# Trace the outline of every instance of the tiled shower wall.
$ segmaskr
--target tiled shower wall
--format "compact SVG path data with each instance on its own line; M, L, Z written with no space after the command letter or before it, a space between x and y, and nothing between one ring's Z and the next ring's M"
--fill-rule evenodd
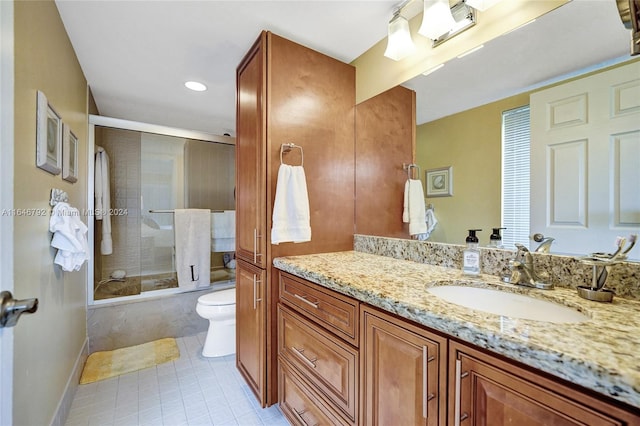
M101 256L98 249L96 258L101 260L96 262L95 273L95 282L108 278L114 270L125 270L128 276L139 276L141 263L140 254L141 245L140 232L140 187L141 175L140 171L141 155L141 133L136 131L96 127L96 144L103 147L109 156L109 168L111 188L111 207L116 212L126 212L126 214L117 214L111 216L113 251L111 255ZM95 240L98 248L101 239L101 222L97 221Z

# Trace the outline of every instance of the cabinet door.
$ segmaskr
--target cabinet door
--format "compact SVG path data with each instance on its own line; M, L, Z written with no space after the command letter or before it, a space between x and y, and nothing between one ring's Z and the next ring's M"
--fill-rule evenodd
M265 111L264 107L265 97L265 46L266 34L264 32L237 69L236 154L236 256L264 269L266 261L266 198Z
M456 343L451 342L451 380L450 424L483 426L506 425L528 426L601 425L626 425L637 424L640 418L632 416L576 390L501 361L488 355Z
M236 271L236 365L239 370L263 407L266 403L266 374L265 370L266 362L266 355L265 304L264 300L265 290L265 271L238 259Z
M436 335L425 337L428 333L398 319L363 307L362 327L361 364L361 400L363 425L444 425L446 420L445 410L446 406L446 339Z

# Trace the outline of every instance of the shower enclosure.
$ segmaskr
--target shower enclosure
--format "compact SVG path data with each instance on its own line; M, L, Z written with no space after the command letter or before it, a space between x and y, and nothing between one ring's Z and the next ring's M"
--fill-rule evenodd
M93 265L93 290L89 302L124 297L133 298L179 291L176 272L173 221L174 209L194 208L211 210L213 215L224 215L230 229L217 229L218 237L222 232L224 239L211 239L211 285L222 288L235 285L234 226L235 140L227 136L218 136L97 116L90 116L90 146L94 152L90 154L90 170L93 165L95 152L102 148L108 157L108 172L112 250L109 254L101 252L101 240L109 236L108 227L95 216L88 218L93 227L94 260ZM93 200L95 187L91 184L89 200Z

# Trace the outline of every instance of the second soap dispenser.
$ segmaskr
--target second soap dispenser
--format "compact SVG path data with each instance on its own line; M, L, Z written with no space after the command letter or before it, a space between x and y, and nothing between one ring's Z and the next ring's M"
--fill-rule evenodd
M480 261L479 241L475 233L483 230L479 229L470 229L466 241L466 248L463 253L463 272L468 275L479 275L481 267Z
M502 230L507 229L502 227L500 228L493 228L493 231L491 235L490 234L490 239L488 247L497 248L503 248L502 243L502 238L500 232Z

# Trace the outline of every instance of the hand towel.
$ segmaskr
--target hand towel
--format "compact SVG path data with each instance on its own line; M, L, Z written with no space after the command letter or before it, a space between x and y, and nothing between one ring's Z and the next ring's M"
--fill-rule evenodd
M58 249L53 263L60 265L64 271L78 271L84 263L89 258L89 254L87 236L87 227L81 220L79 211L68 204L64 202L58 202L54 207L50 220L49 229L53 234L51 246Z
M176 269L178 278L178 284L181 289L189 290L210 285L210 264L211 214L209 209L174 209L174 220Z
M235 210L229 210L222 212L215 212L211 213L211 227L212 237L211 252L231 252L235 251Z
M113 253L111 232L110 203L109 163L109 157L103 147L97 147L97 152L95 156L94 185L95 207L95 218L102 221L101 255L109 255Z
M408 179L405 184L404 198L403 221L405 223L409 223L409 231L410 235L414 235L426 233L427 229L425 221L425 205L424 194L421 181L420 180Z
M311 241L311 235L309 201L305 175L303 167L281 164L278 172L272 220L271 243L276 245L285 242L292 242L297 243Z
M417 239L423 241L427 240L435 228L438 222L435 216L435 211L431 208L428 209L427 208L425 214L426 232L419 234Z

